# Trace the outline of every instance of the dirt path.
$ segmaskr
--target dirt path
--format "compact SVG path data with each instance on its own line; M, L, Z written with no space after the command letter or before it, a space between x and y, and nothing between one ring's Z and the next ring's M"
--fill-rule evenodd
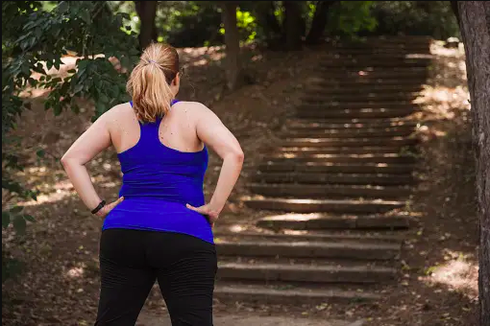
M255 316L234 314L236 315L216 315L214 319L214 326L256 326L262 326L361 326L365 323L361 320L350 322L336 320L332 320L288 317L288 316L281 317L273 316ZM142 312L140 315L136 326L171 326L170 320L168 315L159 315L149 312Z

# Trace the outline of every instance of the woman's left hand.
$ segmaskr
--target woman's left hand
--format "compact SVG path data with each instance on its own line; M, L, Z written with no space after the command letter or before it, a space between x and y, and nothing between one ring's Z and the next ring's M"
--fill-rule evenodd
M113 209L124 200L124 197L121 197L115 201L111 203L107 204L98 211L95 215L96 215L101 218L105 218L110 212Z
M191 210L195 211L206 217L211 225L212 226L214 226L214 224L218 218L221 211L222 210L215 207L214 207L210 204L206 204L202 206L198 207L195 207L189 204L186 204L186 207Z

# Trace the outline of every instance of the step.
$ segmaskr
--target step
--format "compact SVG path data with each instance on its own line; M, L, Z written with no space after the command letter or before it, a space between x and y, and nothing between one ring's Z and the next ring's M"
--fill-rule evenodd
M376 146L408 146L416 144L419 140L417 138L397 137L378 137L374 138L371 137L367 138L287 138L281 142L281 146L286 147L353 147Z
M277 256L291 258L325 258L344 259L367 260L389 260L394 259L398 256L401 249L401 245L386 243L367 243L362 241L336 242L300 241L291 242L263 241L240 241L230 242L222 240L215 242L218 256L275 257Z
M223 285L218 281L214 291L214 297L223 302L247 302L256 303L261 305L274 304L294 304L296 305L328 303L345 303L364 302L380 300L382 296L378 294L365 291L360 292L358 291L324 288L303 288L297 286L293 287L286 284L281 286L249 284L227 284Z
M336 78L345 78L348 80L353 80L357 78L372 78L395 79L399 80L423 78L429 77L429 69L426 67L393 67L388 69L377 67L365 67L360 69L355 67L350 68L342 67L337 68L333 67L327 68L319 66L315 70L318 74L307 79L308 82L313 81L326 81L325 75L333 76Z
M341 103L346 102L350 103L354 102L374 103L375 102L398 101L408 102L415 99L420 95L416 92L408 93L410 92L391 92L393 93L370 92L346 94L339 94L332 90L331 90L320 93L315 93L317 94L310 93L305 96L301 99L302 103L322 103L339 102Z
M420 107L419 105L415 104L410 100L402 101L356 101L354 99L347 102L345 101L337 101L333 100L329 101L313 102L308 102L302 101L297 107L298 112L308 111L319 112L336 113L334 114L349 112L353 114L359 114L367 112L384 112L390 110L403 110L412 113Z
M360 118L375 118L373 119L385 118L404 117L412 114L416 112L415 108L395 109L380 108L368 109L346 110L329 110L329 104L319 106L315 109L311 104L306 107L301 107L296 110L296 116L300 118L315 118L324 119L328 118L333 119Z
M395 231L379 230L316 230L301 231L299 230L281 230L280 228L269 230L270 226L265 227L269 229L260 229L260 232L237 230L232 231L225 229L215 228L213 233L216 244L221 241L234 242L244 241L255 242L259 241L278 242L301 242L303 241L348 243L354 241L366 243L388 243L396 245L400 251L402 243L406 240L406 235L399 230ZM278 233L280 231L286 233Z
M294 172L287 172L283 173L279 172L266 172L262 173L257 173L252 179L257 182L261 181L268 183L288 183L311 184L343 184L358 185L362 184L381 185L408 185L414 183L414 178L410 175L384 174L352 174L316 173Z
M318 78L308 81L304 88L305 93L320 92L327 92L348 93L349 90L352 90L352 94L359 94L376 91L385 92L389 92L391 87L392 91L414 92L420 92L423 88L429 75L400 76L395 73L391 76L381 75L374 73L368 75L362 76L357 75L359 71L351 72L339 72L331 71L324 74L325 78Z
M270 161L270 162L260 164L257 169L262 172L281 172L310 173L365 173L378 174L376 173L411 175L415 168L415 164L395 164L373 163L366 163L362 164L358 163L351 164L343 163L309 162L289 162L285 161L279 162Z
M340 266L330 265L314 266L310 265L269 264L265 263L261 264L233 263L219 263L218 266L217 278L221 280L257 280L268 281L330 283L353 283L357 284L386 282L395 278L396 274L396 270L392 268L377 266L362 265L356 266Z
M366 47L362 48L334 47L326 48L323 50L331 56L337 55L342 56L366 56L370 57L373 56L377 56L381 58L385 57L389 55L401 55L401 54L409 56L418 55L431 55L431 51L430 48L425 46L421 47L416 47L408 48L403 46L401 47L382 47L378 48L372 47L368 48Z
M325 147L321 148L317 147L280 147L276 149L277 152L282 153L287 153L292 154L296 157L309 157L313 154L366 154L375 153L379 154L386 153L391 153L395 154L400 152L401 150L400 146L394 145L388 146L375 146L353 147L337 147Z
M410 222L408 217L403 215L395 215L391 216L379 215L336 215L317 213L311 214L285 214L270 216L261 219L257 222L257 226L277 230L283 229L300 230L318 230L341 229L354 229L358 230L367 229L373 229L378 230L385 229L405 229L409 227Z
M381 213L390 211L394 209L405 207L406 203L403 201L367 200L338 200L316 199L298 199L276 198L269 198L257 198L243 199L243 202L249 207L255 209L259 209L275 211L285 211L301 213L327 212L336 213L361 213L365 214L376 213Z
M422 42L418 43L408 42L403 43L397 42L388 42L384 41L382 42L366 41L368 42L344 43L336 43L326 47L325 53L331 53L327 50L337 50L354 51L358 50L360 51L377 50L381 51L396 50L405 50L409 51L422 50L428 50L430 47L430 43L426 43Z
M311 81L311 85L315 85L327 88L349 88L360 87L385 86L412 87L417 86L421 86L427 82L427 76L416 76L409 78L405 78L400 76L384 77L379 77L375 75L367 75L355 77L348 77L341 79L330 76L327 73L325 78L320 78L315 81Z
M254 183L247 186L253 193L269 197L292 197L300 199L305 198L330 198L374 198L393 199L409 197L411 193L411 189L406 187L390 186L355 185L330 185L326 184L322 185L302 184L260 184Z
M431 60L435 58L435 56L431 54L414 53L412 54L402 52L400 53L372 53L372 51L368 51L364 54L360 54L359 51L354 51L354 53L350 54L346 51L340 49L343 54L335 53L335 51L331 53L325 53L317 59L321 62L335 59L338 60L381 60L385 61L396 60Z
M409 46L404 45L392 46L381 45L377 47L373 45L369 46L358 46L354 47L350 46L331 46L324 49L325 54L330 56L337 55L348 55L371 56L378 56L383 57L390 54L395 56L398 55L416 56L421 55L432 55L431 51L429 46L425 45Z
M282 136L291 137L319 137L317 138L326 137L339 138L344 137L348 138L367 137L402 137L411 135L416 129L412 126L402 126L400 127L374 128L363 127L365 128L350 128L336 129L324 128L324 129L316 127L317 128L289 128L281 133Z
M333 67L337 68L341 67L345 67L349 68L354 67L381 67L385 68L398 67L426 67L430 65L432 60L428 59L389 59L377 58L373 59L369 58L361 58L355 59L349 59L351 58L340 59L324 60L319 63L319 67L324 68L329 68Z
M411 155L393 154L389 153L385 154L312 154L307 156L297 155L290 153L277 153L266 156L264 159L274 163L288 163L292 164L299 163L311 163L315 162L330 163L348 163L352 164L361 163L383 163L387 164L392 163L412 163L416 162L416 158Z
M380 94L389 92L402 93L421 92L423 89L422 85L407 85L403 86L397 85L367 85L363 84L362 87L357 87L354 84L353 87L346 88L342 87L328 87L330 88L316 86L314 82L313 85L309 85L305 90L305 95L328 94L353 94L376 93L380 93ZM336 78L343 78L348 77L345 72L341 72Z
M332 132L346 132L355 131L361 132L366 129L397 128L407 128L411 129L417 127L417 122L408 120L404 120L397 118L390 119L354 119L336 123L330 122L323 122L316 119L288 119L285 124L289 130L300 129L314 130L323 129L332 130Z

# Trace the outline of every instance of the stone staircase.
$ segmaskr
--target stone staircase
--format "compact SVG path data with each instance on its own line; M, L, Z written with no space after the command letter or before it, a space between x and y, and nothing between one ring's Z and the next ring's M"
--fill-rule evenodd
M296 107L296 116L287 121L275 151L269 154L256 169L256 173L250 180L250 190L256 195L243 201L249 208L266 211L272 214L257 221L256 226L265 231L235 233L224 231L216 233L219 262L218 280L215 292L216 298L223 302L243 301L262 304L276 303L291 304L373 301L381 298L383 287L396 281L398 273L398 260L402 248L403 238L399 231L410 227L410 218L406 211L412 185L416 182L412 174L417 159L410 151L418 141L413 135L417 123L406 118L419 109L412 101L416 97L427 77L427 67L430 63L429 48L430 40L426 38L401 37L386 39L371 39L367 43L333 44L327 50L304 94L301 104Z

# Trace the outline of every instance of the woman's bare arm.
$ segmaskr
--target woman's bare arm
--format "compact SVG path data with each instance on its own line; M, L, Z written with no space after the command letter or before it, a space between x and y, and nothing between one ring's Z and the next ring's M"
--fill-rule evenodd
M244 155L239 143L233 134L229 131L215 114L205 106L201 105L202 107L198 108L198 115L196 125L197 136L223 159L223 163L215 190L209 203L199 208L195 208L189 205L188 207L210 217L212 222L214 222L223 208L240 174L243 165Z
M72 145L62 157L61 162L69 178L80 197L89 210L93 210L101 201L93 185L89 173L84 165L91 160L102 151L111 145L111 139L108 125L108 121L110 114L107 112L94 122ZM112 208L120 202L115 202L108 205L97 214L104 217Z

